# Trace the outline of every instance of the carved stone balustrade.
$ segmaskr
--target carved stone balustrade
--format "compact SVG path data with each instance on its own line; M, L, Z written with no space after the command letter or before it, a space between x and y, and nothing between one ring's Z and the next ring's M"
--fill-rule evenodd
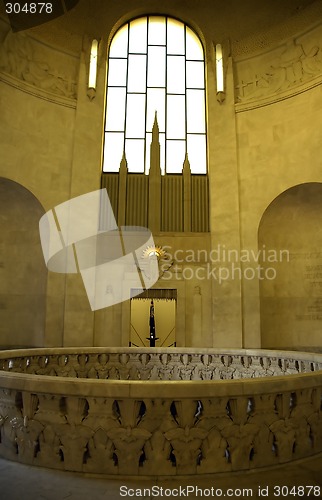
M322 452L322 355L308 353L256 350L173 348L164 349L134 348L49 348L0 352L0 456L15 461L58 469L115 476L164 476L202 474L244 470L272 466L315 455Z

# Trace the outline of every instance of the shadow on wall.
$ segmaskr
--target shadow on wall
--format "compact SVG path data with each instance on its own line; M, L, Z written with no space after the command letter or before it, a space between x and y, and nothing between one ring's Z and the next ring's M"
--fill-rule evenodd
M322 183L307 183L292 187L278 196L268 207L263 214L259 227L258 240L259 248L264 250L262 254L261 265L266 268L274 267L276 271L276 279L260 281L261 335L263 348L285 348L311 350L320 350L322 345ZM276 250L276 262L272 261L274 254L270 249ZM268 261L269 253L272 260Z
M0 178L0 232L1 236L0 271L0 344L1 348L42 346L44 342L46 292L47 278L47 271L41 249L39 235L39 219L44 213L44 209L34 195L20 184L5 178Z

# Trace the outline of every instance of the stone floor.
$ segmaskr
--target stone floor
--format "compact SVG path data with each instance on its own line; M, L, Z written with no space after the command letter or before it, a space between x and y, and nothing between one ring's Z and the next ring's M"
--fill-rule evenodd
M322 498L322 454L315 458L273 469L240 473L214 475L206 478L194 477L157 481L141 479L132 480L128 479L111 479L95 478L78 474L28 466L0 459L0 500L58 500L63 499L74 500L118 500L124 498L144 498L148 500L152 498L188 498L192 500L203 498L217 498L221 497L240 498L267 498L272 499L280 497L282 499L311 498ZM149 489L155 488L153 497ZM279 490L276 486L285 487ZM292 485L297 489L291 490Z

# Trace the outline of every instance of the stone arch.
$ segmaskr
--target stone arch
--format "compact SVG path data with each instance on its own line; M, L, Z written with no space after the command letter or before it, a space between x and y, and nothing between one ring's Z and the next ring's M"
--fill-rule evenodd
M44 210L37 198L27 189L19 183L6 178L0 177L0 220L1 242L2 249L0 261L0 271L1 275L0 286L0 346L4 348L42 346L44 342L46 299L47 271L41 249L38 226L40 217L44 214Z
M271 270L271 279L260 280L261 339L263 348L320 349L322 337L322 183L312 182L294 186L288 189L275 198L266 209L260 222L258 235L259 247L261 251L261 265L266 269L275 268L275 275Z

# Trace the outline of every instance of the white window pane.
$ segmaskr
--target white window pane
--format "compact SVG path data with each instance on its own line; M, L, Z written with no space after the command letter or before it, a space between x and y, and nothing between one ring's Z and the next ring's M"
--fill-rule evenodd
M161 133L160 135L159 133L160 152L160 163L161 173L164 174L165 172L165 149L166 151L165 144L166 144L165 133Z
M186 58L190 60L204 60L204 54L202 45L199 39L195 33L189 28L187 26L186 31Z
M129 53L146 53L147 41L147 18L142 18L134 21L130 23L129 38Z
M120 163L122 159L124 148L124 133L105 133L104 149L103 170L105 172L114 172L119 171Z
M172 139L185 139L185 126L186 122L185 111L185 96L177 95L167 95L167 138Z
M167 92L170 93L185 94L185 60L184 56L167 56Z
M148 39L148 43L151 45L165 45L166 41L166 28L165 17L159 16L149 16Z
M187 88L204 88L204 66L203 62L187 61L186 66L186 76Z
M204 90L187 90L187 132L205 133L205 113L204 94Z
M106 120L105 127L107 131L124 131L125 117L125 106L126 88L112 88L114 87L108 89L107 95L106 110Z
M160 164L161 174L163 175L165 172L165 136L164 132L159 134L160 152ZM147 175L150 169L150 148L152 140L152 133L147 133L146 136L146 161L145 172Z
M146 92L146 55L129 55L128 80L128 92Z
M157 120L160 132L165 132L165 89L148 89L147 94L147 122L146 129L149 133L152 129L155 117L155 112L157 112Z
M152 133L148 132L150 133L146 133L146 143L145 162L145 172L147 175L150 169L150 148L152 140Z
M117 32L113 38L110 48L109 57L127 57L128 43L128 26L126 25L119 30Z
M205 135L196 135L188 134L187 139L187 147L188 157L190 164L192 174L193 173L198 173L203 174L207 172L206 164L206 139Z
M167 25L167 54L184 54L185 52L184 24L180 22L173 19L169 19Z
M128 94L127 100L126 119L126 138L143 138L145 135L145 94Z
M185 156L185 141L181 140L182 141L174 140L168 140L166 143L166 169L167 173L182 173L183 164Z
M125 150L128 167L129 172L144 172L144 139L140 140L130 139L126 139L125 146Z
M110 59L108 66L108 86L126 86L127 63L127 59Z
M148 52L148 87L165 87L165 75L166 71L165 66L165 47L156 47L152 46L154 47L149 47Z

